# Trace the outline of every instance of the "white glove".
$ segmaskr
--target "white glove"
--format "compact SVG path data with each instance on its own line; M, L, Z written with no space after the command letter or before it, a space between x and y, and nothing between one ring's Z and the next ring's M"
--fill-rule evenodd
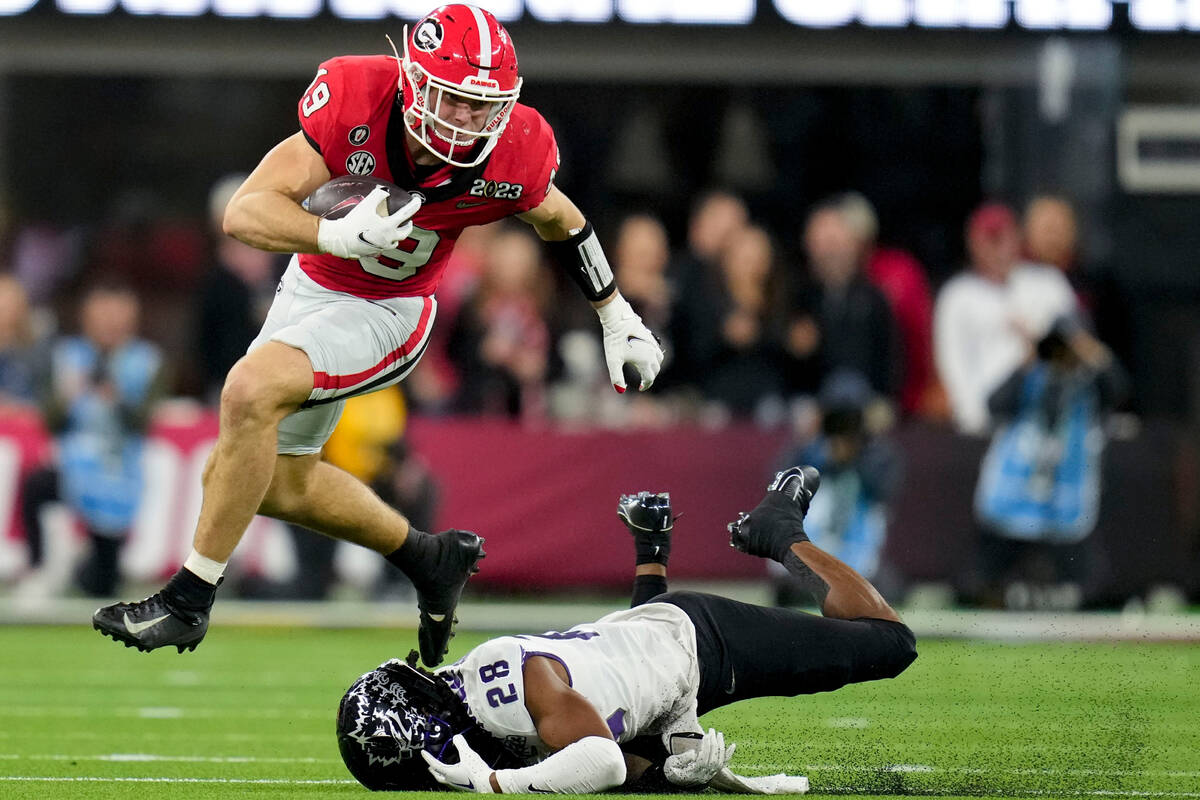
M808 792L810 787L807 777L781 774L766 776L749 777L736 775L726 768L721 770L709 783L709 787L720 792L731 793L770 795L785 794L803 794Z
M626 383L621 369L626 363L638 370L641 380L639 390L644 391L650 387L660 371L664 354L656 339L625 299L618 292L607 304L596 309L602 325L605 357L611 382L618 393L626 392Z
M445 764L422 749L421 754L428 766L429 771L438 782L452 789L463 791L481 793L492 793L491 776L494 770L477 754L468 745L461 733L452 739L459 756L459 764Z
M344 216L337 220L321 218L319 222L317 241L319 250L341 258L353 259L376 256L385 251L393 249L412 232L411 218L421 206L422 198L414 194L407 204L392 214L386 214L388 192L383 186L377 186Z
M700 740L697 747L676 755L668 756L663 765L663 776L674 785L690 787L707 785L719 772L729 764L736 748L736 743L725 747L723 734L711 728Z

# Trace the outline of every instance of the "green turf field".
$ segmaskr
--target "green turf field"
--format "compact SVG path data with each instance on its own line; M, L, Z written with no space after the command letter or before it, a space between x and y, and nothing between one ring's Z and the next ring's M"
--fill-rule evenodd
M808 774L815 794L1035 797L1200 797L1200 645L1141 643L1099 644L1002 644L965 641L921 641L919 659L900 678L812 697L761 700L712 713L705 720L738 744L734 768L748 775L785 771ZM355 677L389 657L405 655L415 637L411 631L214 628L198 651L180 656L172 650L143 654L119 646L84 627L0 627L0 798L108 798L343 797L365 794L340 765L332 732L336 702ZM480 638L464 633L455 639L455 656Z

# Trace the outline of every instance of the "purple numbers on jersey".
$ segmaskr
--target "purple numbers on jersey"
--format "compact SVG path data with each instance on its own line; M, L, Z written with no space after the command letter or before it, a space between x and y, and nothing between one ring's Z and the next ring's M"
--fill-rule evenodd
M491 664L481 666L478 671L481 682L485 683L489 683L497 678L507 676L510 671L509 663L505 660L501 660Z
M615 740L619 738L625 731L625 718L626 710L620 707L608 717L605 721Z
M490 706L496 709L504 704L509 704L515 702L519 699L515 684L509 683L506 688L498 687L493 687L484 692ZM498 678L502 678L508 676L510 672L510 666L506 660L501 660L496 662L479 667L478 672L481 683L490 683Z
M494 687L488 690L485 694L489 704L492 708L497 708L503 704L509 704L518 701L518 695L514 684L509 683L506 690L500 687Z

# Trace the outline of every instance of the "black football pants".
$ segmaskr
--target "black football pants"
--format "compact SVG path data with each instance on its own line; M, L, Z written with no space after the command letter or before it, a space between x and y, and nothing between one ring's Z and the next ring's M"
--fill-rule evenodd
M676 604L695 623L700 671L699 714L742 700L768 696L791 696L836 690L847 684L896 677L916 658L915 636L903 623L871 618L847 620L827 618L791 609L763 607L700 592L680 591L661 594L649 601Z

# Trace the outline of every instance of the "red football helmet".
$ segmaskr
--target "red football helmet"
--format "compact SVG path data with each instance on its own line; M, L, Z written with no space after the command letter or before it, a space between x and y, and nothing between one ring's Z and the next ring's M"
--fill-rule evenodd
M454 166L469 167L481 163L499 140L521 88L515 49L507 32L490 12L471 5L453 4L439 7L413 26L410 34L406 26L399 81L406 124L417 140L434 155ZM438 117L445 96L455 101L469 103L476 110L482 102L487 113L481 130L469 130Z

